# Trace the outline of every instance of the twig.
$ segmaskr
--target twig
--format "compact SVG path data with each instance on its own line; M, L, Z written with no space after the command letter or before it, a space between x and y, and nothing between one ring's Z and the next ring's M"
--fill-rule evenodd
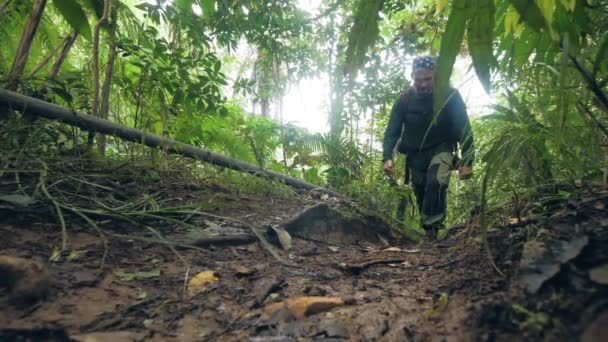
M569 54L568 55L574 64L575 67L583 77L587 83L588 88L592 91L605 108L608 108L608 99L606 95L598 84L596 80L580 63L575 57Z
M61 228L61 234L62 238L61 251L65 251L67 248L67 240L68 240L66 223L60 206L53 196L51 196L46 187L45 183L47 172L46 168L46 164L40 160L38 161L44 164L45 169L40 175L40 179L39 184L40 188L45 195L51 202L55 208L58 217L60 222Z
M79 216L83 219L98 232L103 245L104 250L100 264L99 268L101 273L105 265L105 261L107 256L108 248L108 244L106 236L96 223L77 209L72 207L64 207L69 210L70 210Z
M376 260L355 264L342 264L338 265L339 268L354 274L358 274L373 265L386 264L401 263L406 261L406 259L384 259L382 260Z
M280 278L275 278L268 284L256 299L252 305L251 304L250 309L252 309L259 308L266 298L273 292L282 288L285 283L285 280Z
M583 102L579 100L577 103L580 109L589 116L596 125L601 129L604 134L608 137L608 130L598 119L592 112Z
M481 238L482 244L486 252L490 262L495 271L501 276L504 277L503 272L499 269L494 260L489 243L488 239L488 235L486 221L486 195L488 183L489 179L487 171L483 179L482 183L481 204L480 222Z
M229 217L222 216L201 211L196 212L197 215L205 216L224 220L229 221L235 222L247 227L252 231L261 243L272 256L279 262L283 264L287 264L280 255L278 251L274 248L256 227L244 221L237 219ZM167 212L179 213L183 214L186 213L190 214L191 212L184 211L180 209L169 208L162 211ZM149 212L154 212L153 210Z
M187 267L184 278L184 280L182 292L182 298L186 298L186 294L188 281L189 275L190 267Z

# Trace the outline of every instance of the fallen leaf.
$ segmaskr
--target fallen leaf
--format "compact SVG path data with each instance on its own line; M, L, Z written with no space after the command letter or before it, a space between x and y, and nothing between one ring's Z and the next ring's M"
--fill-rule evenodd
M204 271L199 273L195 276L188 282L187 289L190 296L194 296L200 293L207 291L207 285L211 284L219 280L214 271Z
M559 239L544 241L531 240L524 244L520 265L519 283L531 294L536 293L546 281L554 277L561 270L561 265L573 259L578 256L589 241L588 237L583 235L575 237L568 241Z
M335 246L328 246L328 250L329 249L333 252L338 252L340 248Z
M236 273L234 273L238 276L246 276L253 275L256 271L257 270L249 268L242 266L237 266Z
M447 293L442 293L439 299L432 309L431 309L426 312L426 316L430 318L435 317L443 313L447 309L448 303L448 297Z
M606 285L608 285L608 264L607 264L594 268L588 272L591 280L599 284Z
M69 255L68 254L67 260L71 262L76 261L80 256L81 252L80 252L76 250L72 250Z
M161 276L160 275L160 269L153 269L155 270L136 272L130 272L118 271L114 272L121 280L126 281L130 281L144 279L149 279L157 277Z
M322 312L330 310L333 308L345 305L345 301L339 297L325 297L312 296L308 297L299 297L287 299L283 301L267 305L263 310L263 319L269 319L276 313L284 309L289 311L296 318L302 318Z
M292 238L291 236L283 227L274 225L272 226L271 227L271 231L275 234L278 239L281 246L284 250L290 250L292 247Z
M145 319L143 322L144 327L149 328L154 324L154 320L152 319Z
M143 291L138 294L137 299L143 300L144 299L148 297L148 293L145 291Z
M600 210L604 210L605 208L605 204L601 201L597 201L596 203L595 201L594 207L595 209Z
M49 261L54 262L59 262L61 259L61 255L62 253L60 249L56 247L54 247L51 256L49 257Z
M390 248L383 249L382 252L401 252L404 251L400 248L396 247L388 247Z

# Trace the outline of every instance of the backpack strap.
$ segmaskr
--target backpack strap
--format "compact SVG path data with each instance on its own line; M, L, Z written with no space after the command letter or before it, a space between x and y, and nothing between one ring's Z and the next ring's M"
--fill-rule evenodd
M399 98L400 101L403 106L403 107L407 112L408 102L409 104L409 99L411 88L412 87L408 87L404 92L402 92Z

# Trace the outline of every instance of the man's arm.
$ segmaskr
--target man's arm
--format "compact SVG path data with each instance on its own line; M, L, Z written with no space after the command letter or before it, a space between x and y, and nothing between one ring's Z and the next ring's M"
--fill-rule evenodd
M402 102L401 97L396 100L392 107L391 114L384 134L383 149L383 161L392 160L393 158L393 151L397 142L401 135L404 115L403 114L405 109Z
M451 100L451 107L453 122L453 131L454 137L460 144L462 151L462 160L460 164L467 167L472 167L475 156L474 145L474 141L469 119L467 113L465 104L461 96L457 90L454 90Z

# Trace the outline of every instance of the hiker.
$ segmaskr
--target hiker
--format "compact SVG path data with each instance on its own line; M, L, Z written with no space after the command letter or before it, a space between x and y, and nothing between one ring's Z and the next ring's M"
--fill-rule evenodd
M458 169L460 179L466 179L471 176L474 153L473 139L465 105L457 89L450 88L449 97L439 115L435 119L433 92L433 81L435 62L433 56L416 57L413 62L412 75L414 85L401 94L392 107L389 121L385 131L383 150L384 171L389 177L393 178L393 152L398 142L397 150L406 155L406 175L405 184L409 182L407 175L411 174L411 178L423 226L428 240L436 240L438 230L442 229L446 214L447 198L447 189L451 170ZM458 145L461 149L462 159L456 158Z

